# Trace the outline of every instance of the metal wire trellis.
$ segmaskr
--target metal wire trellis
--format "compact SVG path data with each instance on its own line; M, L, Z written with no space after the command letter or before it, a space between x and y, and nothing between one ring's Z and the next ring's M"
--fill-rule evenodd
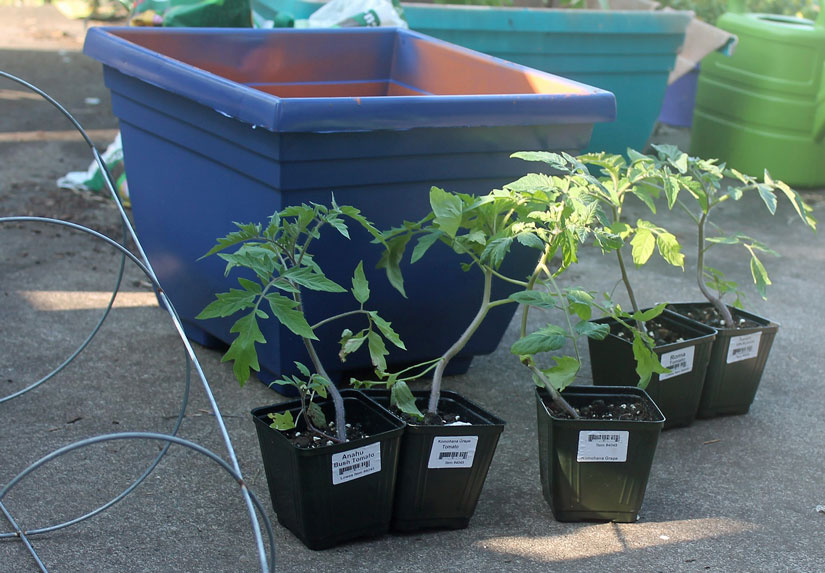
M41 96L71 122L89 147L96 163L101 171L108 191L117 206L123 229L123 244L101 233L78 224L51 218L22 216L0 218L0 224L27 222L62 226L88 234L117 250L121 255L121 261L112 295L98 322L76 350L50 373L22 389L8 396L0 397L0 406L31 391L57 375L85 349L98 332L109 315L121 285L127 260L137 266L146 276L156 290L162 306L166 310L185 349L186 373L181 407L172 431L168 434L137 432L107 434L78 441L54 451L28 466L0 490L0 510L13 529L10 533L0 531L0 538L18 538L33 557L41 571L48 570L32 544L30 537L65 528L95 516L113 506L131 493L150 475L173 444L184 446L210 458L229 474L238 484L249 515L261 571L275 571L275 546L271 522L260 503L245 483L232 443L213 393L194 351L184 332L178 314L159 283L116 190L112 176L95 145L78 121L56 100L35 86L0 69L0 76L17 83ZM122 492L103 505L81 516L59 524L24 531L2 500L11 489L27 476L47 463L75 450L111 440L141 440L163 440L164 446L142 474ZM193 368L201 382L208 400L229 458L228 462L210 450L177 436L185 415L191 384L191 372ZM259 516L266 530L269 552L268 557L259 520ZM130 238L138 253L134 254L125 246Z

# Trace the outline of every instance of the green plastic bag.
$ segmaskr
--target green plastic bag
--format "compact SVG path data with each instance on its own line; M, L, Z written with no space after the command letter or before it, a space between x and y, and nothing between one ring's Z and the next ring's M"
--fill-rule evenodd
M250 0L136 0L132 9L131 24L141 26L190 27L252 27Z

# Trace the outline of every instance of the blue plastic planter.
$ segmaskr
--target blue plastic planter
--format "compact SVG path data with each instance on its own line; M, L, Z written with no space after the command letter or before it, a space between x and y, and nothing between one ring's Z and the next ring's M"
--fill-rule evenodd
M225 278L220 258L199 259L221 236L234 229L232 222L262 222L283 206L311 201L328 204L333 192L338 203L355 205L381 229L423 216L429 210L428 193L433 184L458 192L483 194L536 168L534 164L508 158L516 150L580 150L587 144L594 123L613 119L616 101L608 92L499 60L409 31L392 29L273 30L93 28L88 33L83 52L104 64L104 76L121 129L135 225L162 285L179 312L189 338L215 347L232 341L231 319L198 321L193 318L213 299L213 294L237 285L235 275ZM404 271L409 299L404 301L374 266L381 252L362 235L354 233L351 242L328 234L316 247L317 259L332 279L346 286L358 261L364 259L372 289L370 305L393 323L410 350L389 356L392 365L413 363L442 354L474 316L483 285L473 271L463 273L450 251L438 249ZM263 378L294 370L293 360L308 361L301 342L275 324L264 324L267 345L259 347ZM511 305L495 309L455 363L459 371L468 367L471 356L494 351L515 309ZM346 324L339 323L320 333L319 353L333 376L344 367L355 370L370 367L367 353L353 355L344 366L337 359L337 338ZM352 298L344 294L315 298L310 294L304 299L310 323L352 307ZM514 272L525 274L534 254L523 250L512 260Z
M669 73L675 66L677 53L683 42L686 29L693 16L692 12L649 10L654 4L639 0L635 2L622 2L621 9L613 10L470 6L403 3L404 13L411 29L504 59L605 89L615 94L617 103L617 118L615 122L596 126L588 150L624 153L628 147L643 151L654 127L665 95ZM252 0L255 8L290 13L296 18L308 18L323 2L305 0Z

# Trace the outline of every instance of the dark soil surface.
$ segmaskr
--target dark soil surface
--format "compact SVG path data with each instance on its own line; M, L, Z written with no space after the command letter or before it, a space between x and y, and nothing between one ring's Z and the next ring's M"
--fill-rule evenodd
M685 308L671 309L691 319L709 326L717 328L731 328L726 326L722 317L715 307L710 306L700 306ZM736 322L734 328L738 329L751 328L762 326L757 322L747 318L737 315L736 309L732 309L732 313Z
M655 318L645 323L649 334L655 341L655 346L659 346L681 342L685 339L679 332L672 330L670 326L658 318ZM626 328L618 324L611 325L611 333L625 340L632 341L632 335Z
M637 421L655 421L658 416L648 403L640 399L618 396L613 399L606 400L599 398L588 404L574 407L577 413L584 419L603 420ZM553 416L564 419L571 419L571 416L564 412L552 401L545 400Z
M422 421L415 418L409 415L394 409L392 413L404 420L407 424L414 425L443 426L462 421L457 413L442 412L433 413L429 412L424 412L424 420Z
M334 441L322 436L315 432L308 431L304 428L298 428L284 432L285 436L298 448L311 449L334 445ZM359 422L354 424L347 424L347 441L352 441L368 437L370 436L363 429ZM336 436L335 423L331 421L327 425L327 427L320 429L328 436Z

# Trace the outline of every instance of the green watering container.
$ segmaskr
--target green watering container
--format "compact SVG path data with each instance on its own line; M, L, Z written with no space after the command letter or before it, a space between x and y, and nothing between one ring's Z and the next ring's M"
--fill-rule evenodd
M610 0L610 10L592 9L589 2L586 9L565 9L447 5L403 2L404 15L411 29L471 49L613 92L616 98L617 114L615 122L595 125L590 144L585 151L625 153L628 147L643 151L655 125L663 102L669 74L674 67L678 51L683 43L686 29L693 16L692 12L651 10L654 4L646 0ZM324 4L317 0L253 0L252 7L266 17L289 14L298 19L306 18Z
M716 26L738 36L739 44L731 57L713 53L703 59L697 89L690 154L708 158L719 158L730 167L760 177L766 168L773 177L800 188L825 184L825 89L825 10L821 11L817 21L769 14L744 13L742 4L738 1L730 4L730 11L719 19Z

